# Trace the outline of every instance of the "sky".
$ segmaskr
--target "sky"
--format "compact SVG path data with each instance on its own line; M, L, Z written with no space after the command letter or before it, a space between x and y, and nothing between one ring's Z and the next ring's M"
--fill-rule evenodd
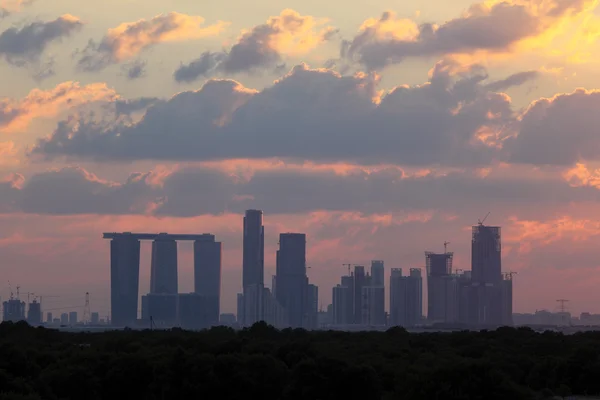
M599 50L600 22L597 0L422 1L417 3L378 0L364 1L271 0L208 2L189 0L104 0L99 7L77 0L0 0L0 296L5 300L19 285L22 299L30 292L41 297L45 310L82 309L88 291L93 312L109 313L109 242L102 239L102 232L118 231L188 233L214 233L223 244L222 312L235 312L236 294L241 288L242 215L246 208L264 209L266 278L273 274L279 232L306 232L309 280L319 286L321 306L329 305L332 288L346 271L342 263L369 264L372 259L384 259L386 269L424 267L424 251L443 251L446 240L456 269L470 270L470 228L489 213L485 223L502 227L503 270L517 272L514 278L514 311L557 310L557 299L568 299L570 312L600 312L600 134ZM192 245L179 244L179 291L193 291ZM140 293L148 291L150 243L142 244Z

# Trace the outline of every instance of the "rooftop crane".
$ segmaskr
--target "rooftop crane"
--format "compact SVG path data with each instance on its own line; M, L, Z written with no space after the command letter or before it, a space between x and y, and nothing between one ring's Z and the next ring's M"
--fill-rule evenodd
M484 218L482 219L484 220L478 220L478 223L480 226L483 225L483 224L487 218L490 214L492 212L488 212Z

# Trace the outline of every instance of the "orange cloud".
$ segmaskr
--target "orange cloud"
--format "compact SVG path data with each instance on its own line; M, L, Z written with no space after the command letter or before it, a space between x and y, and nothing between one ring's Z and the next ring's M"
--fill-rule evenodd
M387 11L378 19L370 19L364 22L353 40L345 44L344 51L347 56L360 62L372 69L378 69L390 64L398 63L409 57L451 56L460 63L468 64L492 58L504 58L509 55L537 49L544 51L551 48L555 55L554 48L560 39L564 42L564 35L569 35L593 37L598 31L594 22L588 18L597 5L597 0L493 0L475 4L459 17L441 24L429 23L418 25L414 20L398 18L392 11ZM585 30L577 29L584 20L588 22ZM572 43L577 41L573 38Z
M19 101L6 98L0 100L0 132L13 132L23 130L31 123L33 119L41 117L52 117L67 109L72 109L83 104L100 101L109 101L116 100L118 96L114 90L109 88L105 83L94 83L83 86L78 82L69 81L59 84L53 89L46 91L38 89L33 89L26 97Z
M91 43L86 49L78 64L81 69L89 71L99 70L113 63L119 63L134 57L147 48L160 43L172 42L203 38L217 35L222 32L228 23L221 21L209 26L203 26L205 19L199 16L192 16L175 12L171 12L167 14L160 14L149 20L143 19L133 22L127 22L109 30L99 43Z
M590 170L585 164L581 163L577 163L574 167L570 169L563 173L563 177L570 185L574 187L585 186L591 186L600 189L600 169Z

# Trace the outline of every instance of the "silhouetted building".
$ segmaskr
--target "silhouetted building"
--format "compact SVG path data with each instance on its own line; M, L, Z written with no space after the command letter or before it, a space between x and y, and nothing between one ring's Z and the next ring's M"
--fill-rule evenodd
M113 325L120 326L128 325L133 323L137 320L138 304L139 280L140 246L140 242L136 237L131 234L124 234L111 239L111 317Z
M363 325L378 326L384 326L386 323L386 319L384 307L385 301L385 294L383 286L364 286L362 289L362 322Z
M27 321L30 325L34 326L39 325L42 323L42 317L41 304L34 299L32 303L29 303L28 308Z
M91 315L91 323L92 325L96 325L99 324L99 313L97 312L92 312Z
M452 267L453 253L449 252L438 254L431 252L425 252L426 260L428 299L428 321L431 323L443 323L452 322L457 319L458 299L458 294L455 281L452 275Z
M370 304L371 310L369 318L374 320L373 325L386 325L385 300L384 261L380 260L373 260L371 263L371 277L370 286L381 288L381 294L380 291L376 291L377 295L372 299L376 303Z
M21 301L18 299L11 299L10 300L3 302L3 321L10 321L15 322L22 321L26 320L25 311L26 306L25 302Z
M156 239L152 242L151 275L150 294L178 294L178 275L177 268L178 264L177 249L177 242L166 233L160 233Z
M229 313L224 313L222 314L221 314L219 319L220 323L226 326L231 326L235 325L237 321L236 318L235 314Z
M332 323L336 325L343 325L352 324L354 320L354 311L352 299L353 297L353 287L344 286L339 284L332 288Z
M47 312L46 321L49 324L53 323L53 316L52 312Z
M354 289L353 293L354 301L354 324L362 324L362 316L363 312L362 310L363 306L362 301L362 288L369 285L367 276L365 273L365 266L355 266L353 278L354 278Z
M279 249L276 256L276 298L279 303L286 310L289 325L294 328L306 327L307 309L308 279L306 275L306 235L299 233L281 233L279 240Z
M162 293L150 293L142 297L142 319L147 322L151 320L158 326L174 326L177 322L178 294ZM196 312L200 313L202 309L197 309Z
M262 306L262 296L264 285L264 239L263 214L261 210L247 210L243 222L243 291L245 304L243 326L249 326L263 319Z
M67 313L61 313L60 320L60 324L63 325L68 325L69 321L69 314Z
M76 325L78 322L78 313L75 311L70 311L68 315L68 323L71 325Z
M219 321L220 309L221 266L222 248L220 242L216 242L214 235L205 235L204 240L195 240L194 245L194 292L205 297L207 304L207 311L210 325L217 325Z
M236 317L237 323L243 326L245 309L245 304L244 297L243 293L238 293L237 296L237 304Z
M471 278L474 292L476 314L471 322L480 325L500 325L503 323L502 310L502 284L501 261L501 227L486 226L481 224L472 227L472 274Z
M306 316L307 320L304 326L308 329L317 329L319 325L318 320L319 304L319 300L318 287L313 284L307 284L307 301Z
M389 324L392 326L397 326L412 327L418 325L422 322L423 307L422 302L423 295L421 270L417 268L411 268L408 276L402 276L402 269L392 269L390 276L390 305Z
M285 328L289 326L288 315L286 311L273 294L271 290L267 288L263 288L262 304L263 314L263 319L266 323L275 327L281 329Z
M502 312L502 324L508 326L513 326L513 288L512 275L507 273L501 283L501 290Z
M180 327L184 329L194 330L206 329L213 325L211 311L206 297L196 293L182 293L177 296L177 320Z

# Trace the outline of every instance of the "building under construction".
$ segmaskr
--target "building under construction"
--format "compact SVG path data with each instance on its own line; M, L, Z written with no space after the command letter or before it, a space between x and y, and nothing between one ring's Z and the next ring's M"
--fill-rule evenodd
M28 306L27 319L27 321L30 325L35 326L40 325L42 322L42 318L41 303L38 302L35 298Z
M456 322L458 315L458 288L455 280L452 275L453 252L449 252L439 253L425 252L426 259L426 263L428 299L428 319L430 323L445 323Z
M22 321L26 320L25 314L26 304L22 301L17 298L16 299L11 297L8 301L3 302L3 321L8 321L15 322Z

